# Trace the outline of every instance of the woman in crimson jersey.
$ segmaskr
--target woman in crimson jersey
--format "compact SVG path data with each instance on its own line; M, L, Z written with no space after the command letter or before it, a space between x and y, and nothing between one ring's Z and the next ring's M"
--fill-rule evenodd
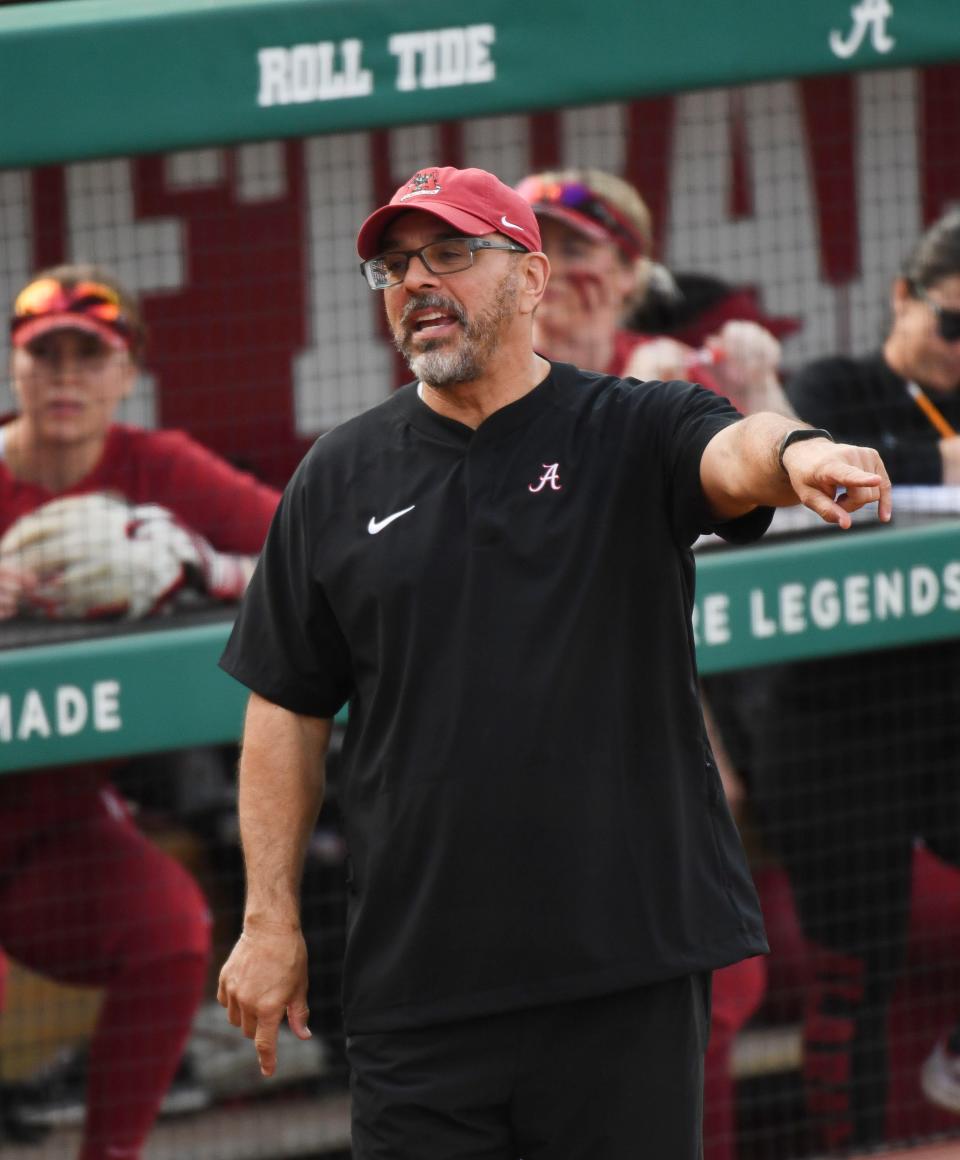
M62 266L37 273L16 299L11 321L11 379L18 411L0 425L0 621L19 615L59 619L142 616L156 611L180 589L191 585L213 600L235 600L245 588L279 494L212 454L182 432L145 430L114 422L117 407L133 390L145 338L136 304L112 276L91 266ZM142 835L109 783L110 764L103 762L0 776L0 948L30 969L63 982L104 988L103 1003L89 1049L87 1111L80 1160L137 1160L176 1069L206 977L211 921L200 889L186 870Z

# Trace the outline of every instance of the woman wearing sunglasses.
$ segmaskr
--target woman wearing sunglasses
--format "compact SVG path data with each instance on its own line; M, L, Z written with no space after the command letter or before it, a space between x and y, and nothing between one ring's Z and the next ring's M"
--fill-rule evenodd
M133 389L145 335L135 302L113 277L91 266L61 266L36 275L18 295L11 318L11 378L17 411L0 424L0 620L19 614L53 619L147 615L189 584L213 599L234 600L243 591L279 495L218 458L181 432L144 430L115 422L116 409ZM69 984L103 988L103 1002L88 1052L86 1120L80 1160L137 1160L177 1067L206 980L210 917L199 887L184 868L141 835L109 781L109 762L0 776L0 947L30 969Z
M815 361L798 372L789 383L788 395L798 412L811 423L827 422L838 437L851 438L882 450L893 482L903 484L960 483L960 312L960 211L952 211L931 226L909 255L891 289L892 323L880 350L860 357L836 356Z
M953 639L871 653L868 658L839 656L781 668L769 687L770 702L758 721L755 795L762 809L768 842L777 849L792 883L804 932L812 946L810 983L805 992L804 1063L810 1113L829 1147L871 1146L884 1139L888 1119L891 1070L924 1035L921 1011L901 1041L888 1041L888 1010L905 961L913 897L930 909L923 877L911 882L924 847L952 866L960 867L960 796L956 762L960 748L960 650ZM914 247L891 286L891 324L880 349L867 355L825 357L798 371L786 390L800 417L813 424L827 424L836 438L881 449L894 484L960 484L960 211L952 211L933 224ZM960 1029L937 1043L921 1071L922 1088L931 1102L960 1115ZM869 684L850 682L854 672L871 674ZM908 1090L913 1092L917 1079L911 1067Z

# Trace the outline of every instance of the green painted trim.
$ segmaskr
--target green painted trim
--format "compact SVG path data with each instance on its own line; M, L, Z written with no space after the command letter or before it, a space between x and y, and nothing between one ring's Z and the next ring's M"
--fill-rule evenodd
M916 527L834 532L796 542L747 549L708 551L699 556L696 607L699 667L707 673L960 636L960 538L956 522ZM231 626L219 622L190 628L174 628L0 651L0 772L238 739L247 692L216 666ZM891 609L898 585L902 585L903 607L898 616ZM81 700L87 714L82 729L78 724Z
M842 653L858 652L960 636L960 536L955 522L913 528L839 531L789 544L704 555L699 559L695 619L699 671L708 673Z
M39 646L0 652L0 770L11 770L142 752L154 752L238 738L247 693L215 665L230 629L229 623L146 632L57 645Z
M894 0L890 16L856 37L855 6L847 0L812 0L786 5L767 0L740 0L736 6L709 0L626 0L600 0L585 10L581 0L450 0L440 7L432 0L200 0L65 0L0 8L0 166L6 167L324 133L622 100L660 93L823 73L915 66L960 58L960 30L954 0ZM260 50L301 50L300 64L310 73L309 51L320 43L328 46L328 85L311 97L309 75L293 100L261 106ZM452 67L441 86L428 86L415 42L390 45L397 34L436 34L442 29L454 37L446 42ZM831 32L857 49L843 57L831 50ZM330 95L345 84L353 95ZM456 44L456 30L474 30Z

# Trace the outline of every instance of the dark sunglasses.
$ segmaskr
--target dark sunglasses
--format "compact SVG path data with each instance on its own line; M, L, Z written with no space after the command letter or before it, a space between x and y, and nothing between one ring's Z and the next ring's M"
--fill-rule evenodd
M960 310L947 308L932 300L928 295L925 288L912 282L912 292L914 297L928 305L935 315L937 335L944 341L950 343L960 341Z

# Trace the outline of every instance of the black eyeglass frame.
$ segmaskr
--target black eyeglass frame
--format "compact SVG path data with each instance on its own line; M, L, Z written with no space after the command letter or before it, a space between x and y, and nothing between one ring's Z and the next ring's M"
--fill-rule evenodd
M521 253L528 252L525 247L513 242L477 237L454 237L438 239L416 250L388 250L360 263L360 270L371 290L383 290L402 283L408 270L411 259L417 257L431 274L442 276L463 271L472 267L475 252L479 250L498 250ZM442 246L451 242L466 243L467 261L465 265L443 271L434 269L425 255L425 251L437 246ZM402 256L405 260L401 274L392 281L382 284L375 283L371 272L375 263L382 262L387 255Z
M921 301L933 311L936 321L937 334L944 342L953 343L960 341L960 309L950 309L931 299L924 287L915 282L911 282L911 289L914 297Z

